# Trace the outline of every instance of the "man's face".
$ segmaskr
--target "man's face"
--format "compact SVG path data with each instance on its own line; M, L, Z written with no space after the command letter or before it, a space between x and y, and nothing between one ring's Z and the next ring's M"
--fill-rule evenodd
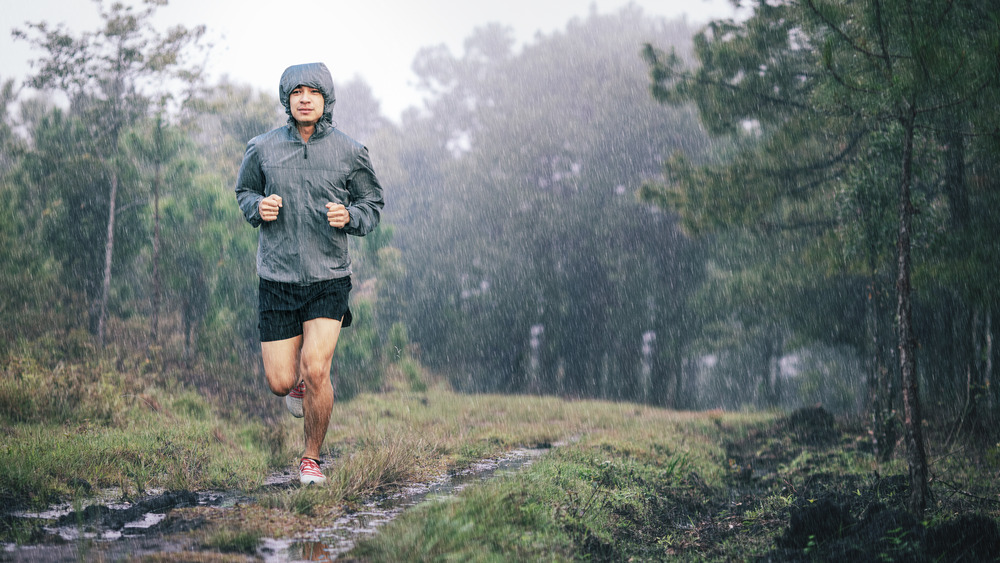
M300 125L315 125L320 119L323 114L324 106L324 100L322 92L315 88L299 85L290 92L289 101L291 113L294 120Z

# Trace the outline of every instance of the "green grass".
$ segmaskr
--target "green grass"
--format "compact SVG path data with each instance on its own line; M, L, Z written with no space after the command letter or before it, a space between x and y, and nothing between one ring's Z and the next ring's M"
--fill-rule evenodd
M143 494L152 489L250 488L260 484L269 469L270 451L259 446L264 440L265 430L258 424L246 422L237 427L213 417L202 420L175 417L166 412L145 412L137 405L120 426L82 424L71 427L39 423L18 425L12 428L0 453L0 493L7 502L38 507L85 487L93 488L118 487L125 496ZM261 437L254 445L237 434L255 433Z
M363 394L336 404L324 448L327 485L304 488L261 487L264 477L276 470L293 471L301 446L301 421L281 414L281 402L259 386L241 384L213 393L178 383L181 374L158 370L142 356L75 362L57 350L43 354L27 351L4 364L0 388L0 421L6 436L0 448L0 504L40 508L56 501L78 501L110 486L129 497L155 489L240 489L258 500L224 510L174 509L180 518L189 510L208 523L198 532L201 549L225 553L250 554L263 537L293 538L358 506L372 495L431 478L522 447L548 447L548 451L526 468L465 489L456 496L431 499L413 508L356 547L349 556L361 561L519 561L638 560L722 561L782 558L774 551L793 508L833 494L857 513L874 502L897 508L906 502L898 479L907 472L901 451L889 464L878 465L867 451L863 429L846 427L821 443L804 444L788 429L780 413L679 412L633 404L559 399L554 397L456 394L437 382L424 386L400 384L383 394ZM942 524L972 510L997 519L998 507L975 500L996 498L998 444L976 454L957 448L933 459L938 503L926 515L927 525ZM16 519L0 520L0 541L31 543L39 529ZM919 546L901 532L882 538L890 554L912 553ZM815 543L794 553L805 559L829 547ZM253 404L264 400L264 413L247 412L233 405Z
M0 502L3 506L41 508L56 501L85 496L102 488L117 487L125 497L157 489L249 488L259 485L277 458L286 459L284 427L276 432L258 420L225 412L202 395L175 383L161 374L150 376L145 360L90 360L74 363L63 357L38 357L27 353L8 360L0 377L0 420L6 435L0 450Z
M206 537L203 546L226 553L233 553L254 554L262 538L262 534L257 530L250 530L221 528L214 531Z
M561 428L578 439L555 448L525 470L466 490L456 497L428 501L399 518L380 533L362 542L350 555L361 560L385 561L404 560L532 561L657 559L670 555L673 546L684 544L684 532L692 519L703 519L702 501L690 493L691 488L721 483L726 474L719 470L724 453L714 439L721 427L699 415L594 401L583 401L537 410L539 418L561 419ZM733 430L767 419L766 415L727 415L719 420ZM525 405L549 402L546 398L495 398L489 403L513 408L515 404Z

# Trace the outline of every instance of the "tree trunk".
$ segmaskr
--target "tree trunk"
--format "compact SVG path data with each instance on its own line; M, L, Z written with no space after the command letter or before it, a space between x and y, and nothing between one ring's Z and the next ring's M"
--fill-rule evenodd
M942 140L945 145L945 190L948 197L952 226L960 231L968 225L971 214L971 205L965 178L965 140L959 126L951 122Z
M884 302L882 289L877 282L874 265L870 264L872 273L866 301L866 309L869 353L868 378L868 414L871 426L869 430L876 459L884 464L890 460L894 451L897 437L892 412L892 376L889 363L886 357L884 324L883 320Z
M685 373L685 368L690 362L682 356L679 356L677 369L675 373L673 397L675 403L673 408L678 409L685 409L690 407L688 399L684 394L687 390L683 385L683 380Z
M759 366L760 390L763 396L763 404L770 408L775 406L776 402L775 396L774 363L778 347L773 336L774 328L769 326L763 340Z
M153 293L151 323L151 340L154 345L158 342L159 314L161 295L161 282L159 273L160 245L160 223L159 190L161 181L162 127L162 117L157 117L157 128L155 132L155 147L153 191L154 213L153 261Z
M926 507L928 494L928 469L922 427L922 422L915 356L915 341L912 320L911 285L911 227L913 211L911 197L915 111L910 107L902 122L904 130L902 175L899 192L898 216L899 224L897 251L898 266L897 279L897 313L899 360L901 368L905 431L910 482L910 494L909 507L914 516L921 517Z
M101 296L99 304L97 330L98 344L99 348L103 348L105 343L105 324L110 290L114 237L114 231L116 211L116 201L118 185L118 175L112 166L111 179L111 186L109 200L109 210L107 228L107 235L105 251L104 271Z
M966 428L972 432L977 433L990 428L986 407L988 403L988 383L987 370L989 361L985 355L990 347L989 340L989 315L981 315L980 309L976 309L973 313L966 338L971 341L971 356L966 363L966 406L964 420Z
M990 413L986 423L992 426L996 421L996 410L998 403L996 399L998 390L993 375L993 356L994 352L993 345L992 318L992 312L987 309L984 332L985 337L984 346L985 344L984 358L984 383L987 391L984 405L987 413Z
M185 366L189 367L191 365L193 356L192 349L192 336L194 325L194 316L191 298L187 297L184 301L182 313L183 347L182 358Z
M994 356L992 321L992 312L987 309L984 332L985 336L984 367L984 382L987 391L984 408L988 414L985 422L992 427L998 422L997 415L997 408L1000 403L997 399L998 394L1000 391L993 375Z

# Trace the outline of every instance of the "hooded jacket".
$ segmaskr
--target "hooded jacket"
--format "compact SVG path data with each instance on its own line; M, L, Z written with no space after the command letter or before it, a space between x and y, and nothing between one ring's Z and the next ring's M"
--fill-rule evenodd
M331 75L323 62L290 66L282 75L279 85L279 96L288 116L288 124L251 139L248 143L235 187L237 201L247 221L254 227L260 227L257 257L257 275L267 280L303 285L351 275L347 235L363 236L377 227L384 204L381 186L376 177L366 147L332 126L332 110L336 99ZM291 114L288 95L299 85L317 88L324 96L323 113L307 143L303 142ZM329 226L326 215L328 202L343 203L351 216L348 225L340 229ZM258 207L260 200L276 193L283 199L276 221L262 222Z

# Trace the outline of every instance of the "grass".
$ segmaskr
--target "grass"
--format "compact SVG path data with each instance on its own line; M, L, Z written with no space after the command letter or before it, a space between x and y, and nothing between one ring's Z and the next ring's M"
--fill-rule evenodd
M72 363L59 356L40 358L25 353L5 363L0 381L0 422L6 436L0 450L0 504L6 507L42 508L56 501L84 496L103 488L115 487L127 498L155 489L251 488L259 485L276 458L287 458L284 443L286 432L283 428L277 433L259 421L222 412L204 396L174 383L164 384L162 376L150 376L144 361L99 361Z
M259 530L220 528L211 533L204 542L204 546L225 553L235 553L254 554L259 544L261 543L262 535Z
M381 533L362 542L351 554L361 560L458 560L481 561L518 560L575 560L583 557L598 560L639 560L666 556L689 540L685 532L690 521L703 519L701 503L689 489L721 484L726 475L719 470L724 453L715 438L721 427L701 415L598 402L569 403L558 416L579 439L556 448L524 471L465 491L457 497L423 504L391 524ZM720 418L727 429L736 431L767 419L766 415L735 415ZM547 399L507 398L525 405Z
M4 366L0 387L0 422L7 437L0 448L0 502L7 507L42 507L57 501L76 501L112 486L128 498L156 489L240 489L258 501L220 510L211 507L175 508L168 518L204 522L191 536L202 560L252 554L263 538L295 538L356 508L372 496L444 474L521 447L551 448L530 466L443 498L431 499L411 509L350 552L358 561L437 560L488 561L664 560L711 561L812 558L844 548L827 537L811 537L801 545L778 547L789 526L789 514L825 499L844 505L859 518L874 506L899 507L905 502L905 465L900 458L879 466L868 451L863 429L841 424L836 431L811 434L809 428L795 428L779 413L678 412L632 404L558 399L553 397L456 394L441 385L399 385L391 392L361 395L336 405L324 449L326 486L262 487L263 478L275 470L293 471L301 441L301 421L281 414L281 400L261 395L268 406L257 414L232 408L263 392L249 384L231 385L226 394L180 385L175 374L158 371L142 357L74 363L57 351L49 355L20 354ZM936 502L923 523L928 530L953 523L967 512L1000 517L996 499L1000 444L974 452L957 448L934 458ZM922 547L908 528L892 523L874 537L882 559L914 556ZM0 519L0 542L37 542L39 530L16 519Z
M564 413L564 420L574 420L578 441L556 448L526 470L462 492L456 497L427 502L402 515L375 536L364 539L349 555L357 561L438 560L501 561L630 561L834 560L850 558L902 561L978 559L990 549L975 545L978 531L946 530L964 524L955 518L968 511L987 518L970 522L977 526L1000 517L996 502L995 467L966 463L956 477L964 474L979 500L960 499L939 482L933 485L938 500L921 526L928 536L947 537L949 541L936 545L918 540L917 529L896 523L907 496L900 489L906 467L898 460L879 468L867 450L862 430L849 427L814 441L806 431L793 440L782 417L764 414L687 414L641 409L631 411L612 404L581 402L570 407L587 415ZM789 514L822 500L838 503L858 518L850 527L832 531L834 537L811 538L800 547L782 541L789 528ZM890 519L883 529L867 522L873 513Z

